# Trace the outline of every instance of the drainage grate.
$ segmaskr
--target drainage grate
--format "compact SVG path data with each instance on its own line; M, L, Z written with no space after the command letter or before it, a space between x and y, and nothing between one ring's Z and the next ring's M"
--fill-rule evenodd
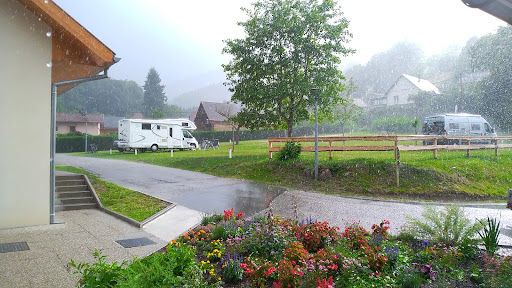
M27 242L15 242L11 243L6 243L0 244L0 253L5 253L9 252L22 251L30 250L28 246Z
M125 248L130 248L144 246L156 244L156 243L149 239L145 237L141 238L128 239L120 240L116 240L116 242Z

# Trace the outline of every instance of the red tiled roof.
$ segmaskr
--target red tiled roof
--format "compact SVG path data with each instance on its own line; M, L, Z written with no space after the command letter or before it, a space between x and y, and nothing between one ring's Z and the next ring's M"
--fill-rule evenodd
M91 122L103 124L104 120L104 114L86 114L86 116L81 115L83 114L77 113L73 114L67 113L57 113L56 116L56 121L59 122L66 122L83 123L87 122L91 123Z

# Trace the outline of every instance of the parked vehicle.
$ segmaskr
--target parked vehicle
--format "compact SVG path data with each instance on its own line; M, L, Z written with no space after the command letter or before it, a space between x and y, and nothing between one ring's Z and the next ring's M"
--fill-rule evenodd
M456 114L448 114L425 117L422 132L425 135L463 136L497 136L494 129L490 125L481 115L461 113ZM446 143L438 143L441 144L459 144L459 140L451 140ZM424 145L431 145L433 141L425 141ZM490 139L478 142L481 143L490 143Z
M121 119L118 125L118 139L114 141L114 148L118 149L120 152L132 150L136 148L141 152L145 152L148 148L153 152L163 149L186 149L195 150L198 146L198 142L189 131L197 129L196 125L192 121L184 119L160 119L156 120L142 119Z

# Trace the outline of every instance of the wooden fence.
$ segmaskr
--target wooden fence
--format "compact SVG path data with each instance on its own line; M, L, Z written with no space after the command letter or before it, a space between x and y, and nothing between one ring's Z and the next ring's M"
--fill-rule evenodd
M318 152L329 152L329 159L332 159L332 153L336 151L395 151L396 171L396 176L397 188L399 184L400 151L433 151L433 156L435 160L439 151L443 151L466 150L466 156L470 158L470 151L480 149L494 149L496 157L498 154L498 150L504 148L512 148L512 144L504 143L498 143L512 140L512 136L444 136L422 135L392 135L388 136L359 136L327 137L318 137L318 142L329 142L328 146L323 145L318 147ZM279 138L268 138L269 144L269 158L272 159L273 153L281 150L283 146L274 147L272 143L279 143L291 141L296 142L315 142L315 137L281 137ZM351 141L392 141L393 145L345 145ZM406 141L414 141L422 144L427 142L433 145L400 145ZM315 146L306 146L302 145L302 151L307 152L315 152ZM438 143L458 143L458 145L438 145ZM343 142L344 146L332 146L336 142ZM481 144L478 142L487 142L491 144Z

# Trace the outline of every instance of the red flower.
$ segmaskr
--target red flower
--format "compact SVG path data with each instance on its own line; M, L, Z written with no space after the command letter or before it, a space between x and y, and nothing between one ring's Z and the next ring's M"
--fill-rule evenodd
M244 217L243 212L238 212L236 216L236 219L244 219Z
M224 217L223 215L224 220L227 220L233 217L233 211L234 213L233 209L234 210L232 207L231 209L226 211L225 209L224 212Z

